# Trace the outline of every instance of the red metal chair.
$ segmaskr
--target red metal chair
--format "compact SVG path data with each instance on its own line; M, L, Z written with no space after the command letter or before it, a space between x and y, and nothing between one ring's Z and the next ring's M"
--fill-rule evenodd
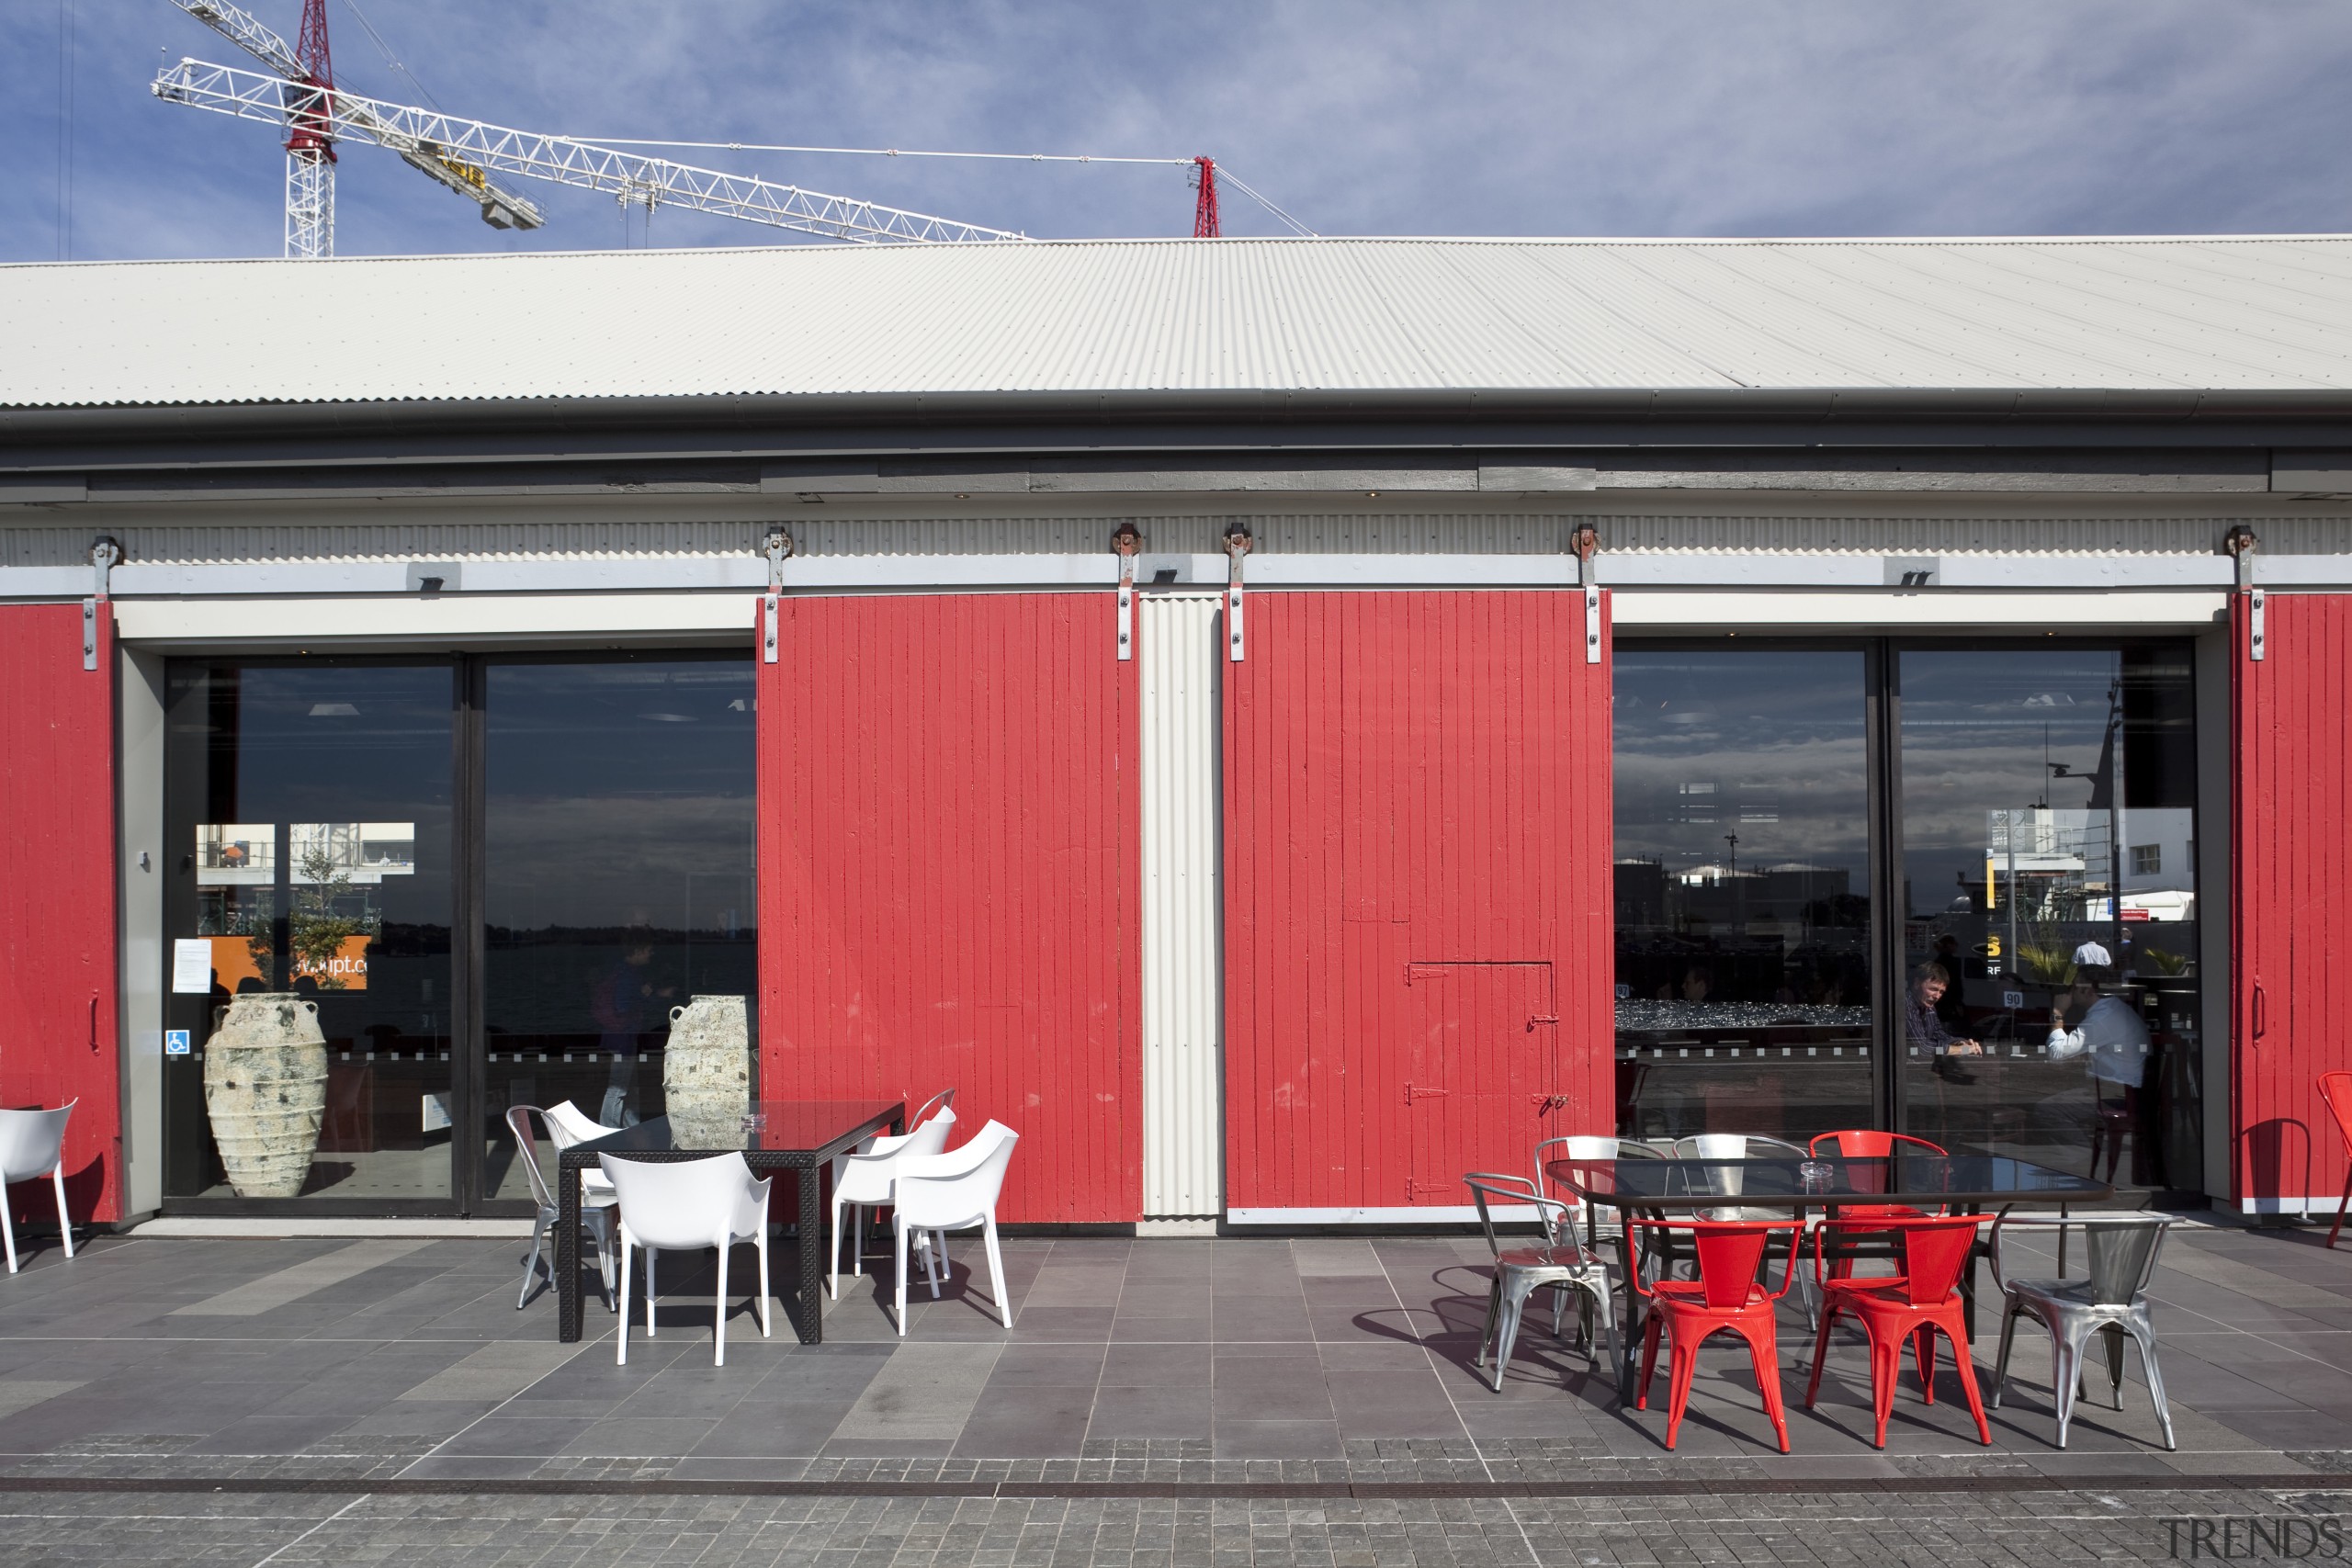
M1891 1157L1906 1145L1928 1155L1948 1157L1948 1150L1927 1140L1905 1134L1868 1129L1849 1129L1820 1134L1810 1140L1807 1147L1815 1159L1822 1156L1825 1145L1832 1145L1832 1152L1848 1160L1886 1159ZM1870 1205L1840 1204L1841 1218L1865 1218L1879 1215L1910 1217L1930 1213L1942 1213L1941 1207L1929 1211L1904 1204Z
M1974 1246L1978 1215L1883 1217L1855 1224L1838 1219L1825 1220L1815 1235L1815 1266L1823 1275L1824 1304L1805 1402L1809 1409L1815 1404L1832 1329L1842 1312L1859 1318L1869 1339L1876 1446L1883 1449L1904 1341L1911 1341L1925 1403L1934 1404L1935 1334L1941 1333L1952 1343L1960 1379L1983 1444L1990 1444L1990 1432L1970 1357L1960 1278ZM1895 1238L1902 1272L1891 1278L1829 1278L1825 1274L1825 1240L1841 1229Z
M1826 1145L1838 1156L1848 1160L1891 1159L1905 1145L1933 1156L1949 1157L1945 1148L1922 1138L1871 1129L1849 1129L1822 1134L1809 1140L1808 1148L1815 1159L1821 1157ZM1946 1213L1944 1206L1927 1209L1902 1203L1872 1204L1838 1204L1836 1213L1841 1220L1857 1221L1881 1217L1905 1218ZM1827 1278L1850 1278L1857 1249L1851 1245L1831 1259ZM1871 1190L1862 1185L1871 1173L1865 1168L1849 1170L1858 1191ZM1858 1239L1878 1239L1867 1225L1850 1225L1845 1233ZM1819 1238L1815 1231L1816 1253Z
M2320 1075L2318 1081L2319 1092L2335 1115L2345 1144L2347 1162L2352 1162L2352 1071L2332 1071ZM2347 1171L2345 1192L2326 1244L2327 1248L2333 1249L2342 1230L2347 1207L2352 1207L2352 1171Z
M1645 1409L1662 1330L1668 1339L1669 1400L1666 1448L1672 1451L1688 1403L1698 1348L1706 1338L1722 1330L1736 1333L1747 1343L1766 1412L1785 1454L1790 1448L1779 1378L1775 1308L1793 1279L1800 1226L1797 1221L1744 1222L1672 1221L1628 1218L1624 1223L1637 1242L1632 1288L1650 1299L1635 1408ZM1661 1279L1645 1285L1637 1241L1644 1231L1687 1238L1699 1272L1697 1280ZM1786 1233L1791 1247L1780 1290L1768 1292L1758 1280L1774 1233Z

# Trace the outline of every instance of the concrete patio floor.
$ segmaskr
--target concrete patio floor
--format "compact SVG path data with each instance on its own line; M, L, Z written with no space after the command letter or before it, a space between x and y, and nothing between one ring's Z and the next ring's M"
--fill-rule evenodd
M1477 1239L1008 1239L1014 1327L1001 1328L961 1246L941 1301L920 1289L903 1341L888 1321L885 1280L847 1280L820 1348L761 1337L746 1300L734 1301L727 1366L711 1366L709 1271L671 1258L662 1331L614 1365L613 1318L591 1300L586 1342L558 1345L550 1293L515 1310L521 1247L504 1240L96 1238L70 1262L52 1246L0 1284L0 1551L11 1561L250 1561L434 1556L459 1538L537 1562L561 1518L565 1561L620 1561L717 1530L694 1561L1023 1562L1675 1561L1657 1545L1704 1534L1679 1560L1744 1557L1716 1531L1747 1531L1773 1561L1860 1561L1802 1526L1825 1508L1888 1533L1982 1531L1992 1562L2040 1531L2068 1551L2164 1557L2164 1522L2204 1510L2338 1518L2352 1483L2352 1252L2326 1253L2317 1234L2193 1224L2177 1228L2155 1293L2178 1452L2164 1451L2135 1367L2119 1413L2097 1394L2078 1409L2068 1451L2054 1448L2046 1338L2022 1329L2015 1377L1988 1450L1976 1442L1948 1361L1930 1407L1906 1371L1883 1453L1871 1447L1862 1342L1839 1335L1818 1410L1802 1408L1808 1337L1786 1310L1780 1361L1794 1452L1774 1451L1744 1354L1728 1339L1708 1348L1678 1452L1664 1450L1663 1382L1649 1412L1619 1410L1611 1376L1532 1323L1499 1394L1470 1369L1488 1276ZM1613 1544L1599 1556L1547 1548L1589 1530ZM1995 1313L1985 1311L1978 1362L1988 1387ZM571 1537L601 1519L593 1551Z

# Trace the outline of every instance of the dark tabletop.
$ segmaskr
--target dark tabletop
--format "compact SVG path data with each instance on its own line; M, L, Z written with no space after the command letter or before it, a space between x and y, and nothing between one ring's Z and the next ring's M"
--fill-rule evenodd
M2006 1156L1935 1156L1913 1152L1878 1158L1849 1158L1827 1155L1812 1163L1791 1158L1711 1160L1694 1158L1561 1160L1547 1163L1546 1173L1579 1196L1609 1207L1666 1210L1724 1206L1726 1199L1752 1207L1824 1207L1897 1197L1945 1204L2091 1203L2112 1197L2112 1186L2092 1179ZM1807 1162L1824 1168L1822 1179L1808 1187L1800 1169Z
M757 1124L747 1127L739 1122L691 1123L662 1116L572 1146L588 1156L608 1153L740 1150L751 1154L806 1153L822 1149L840 1139L844 1132L902 1112L899 1101L837 1100L757 1101L752 1108Z

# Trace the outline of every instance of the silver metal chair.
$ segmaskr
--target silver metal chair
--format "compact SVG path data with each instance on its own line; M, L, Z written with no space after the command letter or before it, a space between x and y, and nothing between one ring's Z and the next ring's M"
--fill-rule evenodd
M1526 1299L1535 1292L1554 1285L1572 1288L1586 1297L1607 1337L1611 1369L1620 1364L1612 1288L1606 1263L1585 1248L1567 1204L1544 1196L1531 1179L1493 1173L1470 1173L1464 1179L1474 1194L1482 1229L1495 1260L1495 1273L1475 1365L1485 1367L1490 1343L1495 1348L1491 1386L1498 1392L1517 1337ZM1505 1248L1498 1235L1489 1205L1489 1201L1536 1208L1543 1231L1543 1245ZM1598 1348L1587 1339L1588 1356Z
M522 1310L530 1297L533 1284L543 1265L542 1243L560 1221L560 1206L536 1159L536 1132L530 1119L536 1114L548 1122L552 1142L557 1122L537 1106L511 1106L504 1115L538 1212L534 1229L532 1249L525 1269L516 1310ZM608 1183L599 1191L583 1187L579 1218L594 1241L605 1296L608 1307L618 1310L615 1286L612 1219L616 1198ZM543 1264L550 1287L557 1283L551 1260Z
M1570 1226L1578 1213L1582 1213L1587 1250L1596 1250L1603 1239L1617 1240L1622 1236L1623 1214L1601 1204L1586 1202L1571 1193L1563 1195L1547 1176L1545 1167L1550 1160L1659 1159L1669 1157L1669 1148L1635 1139L1608 1134L1578 1134L1545 1138L1534 1145L1533 1163L1537 1192L1568 1205ZM1555 1291L1555 1337L1561 1332L1565 1303L1570 1288L1564 1285ZM1589 1338L1593 1330L1589 1302L1580 1311L1580 1339Z
M1791 1159L1802 1162L1813 1157L1806 1146L1764 1134L1687 1134L1672 1144L1673 1157L1692 1160ZM1713 1222L1759 1223L1790 1219L1789 1209L1734 1204L1694 1211L1695 1218ZM1809 1330L1818 1328L1817 1287L1809 1268L1800 1268L1797 1256L1790 1257L1784 1287L1793 1285L1805 1313ZM1706 1171L1706 1192L1730 1198L1740 1197L1744 1173L1735 1168ZM1661 1259L1679 1262L1670 1233L1657 1233L1665 1245L1660 1247Z
M2051 1331L2053 1344L2053 1398L2056 1408L2057 1447L2064 1450L2084 1371L2084 1353L2092 1332L2102 1335L2115 1408L2121 1409L2125 1337L2137 1344L2166 1449L2177 1448L2157 1359L2154 1335L2146 1292L2172 1217L2143 1214L2016 1218L2005 1213L1994 1221L1989 1247L1993 1277L2004 1292L2003 1323L1991 1403L1996 1409L2002 1404L2017 1318L2029 1313ZM2011 1278L2005 1272L2002 1248L2005 1230L2056 1231L2063 1250L2064 1230L2073 1225L2084 1228L2089 1278L2082 1280Z

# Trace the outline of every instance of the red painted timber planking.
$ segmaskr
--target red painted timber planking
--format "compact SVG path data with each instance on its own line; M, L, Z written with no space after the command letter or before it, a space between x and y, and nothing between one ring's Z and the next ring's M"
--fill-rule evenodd
M1253 592L1247 660L1227 668L1224 704L1227 1204L1247 1209L1453 1207L1470 1201L1458 1178L1468 1169L1527 1170L1533 1143L1551 1133L1613 1130L1608 631L1601 663L1586 662L1582 593L1531 592Z
M98 670L84 670L82 607L72 604L0 606L0 799L6 802L7 831L0 836L0 1103L18 1107L78 1101L64 1145L69 1202L75 1220L112 1221L122 1216L117 955L114 668L110 617L101 610ZM54 1221L54 1201L44 1184L13 1187L7 1195L20 1215Z
M950 1084L967 1133L994 1116L1023 1134L999 1213L1005 1223L1135 1222L1141 1209L1139 665L1117 660L1107 593L787 598L780 603L778 662L759 665L762 1092L773 1098L905 1097L910 1106Z
M2352 1067L2352 595L2267 594L2264 660L2249 659L2247 601L2234 601L2233 739L2233 1190L2241 1206L2284 1199L2292 1210L2306 1197L2332 1214L2347 1178L2343 1143L2315 1086L2320 1072Z

